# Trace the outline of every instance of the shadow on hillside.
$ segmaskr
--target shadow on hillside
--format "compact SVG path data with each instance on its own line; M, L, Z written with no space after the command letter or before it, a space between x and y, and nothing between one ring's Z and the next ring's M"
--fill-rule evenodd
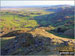
M73 33L72 35L71 32L67 32L70 33L68 36L66 32L66 36L64 33L60 32L50 31L46 31L48 32L60 37L65 38L74 39L74 31L72 31ZM70 34L71 34L71 35L70 36Z
M50 25L54 26L58 26L63 25L66 21L67 20L74 20L74 16L73 19L71 18L67 15L74 15L74 8L65 8L65 9L60 11L58 10L59 11L51 14L48 14L39 16L35 16L34 19L34 21L35 19L40 26L45 26L45 27ZM68 18L64 16L68 16L69 18Z
M8 33L1 36L2 37L11 37L19 35L25 33L23 31L19 30L14 30L16 31L8 32Z
M35 19L36 21L39 25L40 27L43 26L41 27L46 27L52 24L50 22L51 17L49 16L52 16L56 13L51 13L53 14L49 14L37 16L34 17L34 21Z
M6 40L2 40L1 43L2 46L1 51L1 55L9 55L10 54L11 56L11 53L15 55L18 55L19 53L19 52L18 50L16 54L15 51L21 48L29 48L30 47L32 48L32 50L31 48L28 52L28 49L26 52L26 49L24 50L24 54L26 54L26 55L30 53L31 52L33 52L36 50L33 51L33 48L34 46L34 48L38 48L39 45L40 49L41 47L42 49L45 42L47 42L51 41L51 39L47 37L39 36L39 35L35 37L31 34L29 33L22 33L14 35L11 31L10 33L7 34L2 36L2 37L6 37L17 36L13 39L9 40L10 39ZM37 52L43 50L41 49L37 50L36 49ZM44 38L46 41L44 42ZM31 47L32 46L33 45L33 47ZM39 37L40 37L40 38L39 39ZM24 49L22 49L22 50L23 50ZM21 55L22 55L22 54L21 53Z

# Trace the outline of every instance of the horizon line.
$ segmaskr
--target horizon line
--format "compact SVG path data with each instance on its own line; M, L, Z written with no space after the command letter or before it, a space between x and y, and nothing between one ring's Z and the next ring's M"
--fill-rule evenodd
M50 6L75 6L73 5L69 5L65 4L63 5L31 5L19 6L0 6L1 7L20 7L31 6L47 6L45 7Z

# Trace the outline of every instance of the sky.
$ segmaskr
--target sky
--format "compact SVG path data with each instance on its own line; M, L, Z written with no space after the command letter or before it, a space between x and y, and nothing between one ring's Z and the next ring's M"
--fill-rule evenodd
M26 6L39 5L74 5L74 1L1 1L1 6Z

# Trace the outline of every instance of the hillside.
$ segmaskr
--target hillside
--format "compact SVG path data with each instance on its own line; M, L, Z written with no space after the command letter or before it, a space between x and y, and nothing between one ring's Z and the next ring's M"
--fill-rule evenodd
M74 6L64 5L58 5L54 6L47 6L43 7L45 6L32 7L10 8L2 8L0 12L1 15L0 20L0 32L1 48L1 54L4 55L37 55L35 54L40 55L59 55L60 53L60 51L67 51L74 52L75 49L74 48L75 41L74 36Z
M58 7L57 11L59 12L54 12L56 13L46 15L38 16L34 18L38 23L39 24L42 26L50 26L48 25L57 26L64 25L65 23L72 20L73 22L74 18L74 7L66 8L64 8L64 9L60 7L61 8L60 11Z
M16 55L16 54L23 55L21 54L26 55L31 55L29 54L37 55L35 54L39 55L37 54L44 55L45 52L45 55L52 55L50 54L54 55L54 54L58 55L59 53L59 51L63 50L61 49L59 50L55 48L61 47L65 48L66 45L66 48L69 48L67 47L71 48L70 51L73 51L72 47L73 49L74 45L74 42L75 40L73 39L64 38L56 36L53 34L51 34L47 32L43 29L39 28L36 28L36 29L32 31L29 30L26 32L21 31L17 32L19 31L11 32L9 33L3 36L2 36L1 40L2 42L2 46L1 44L2 48L2 54L7 55L11 55L9 54ZM68 49L66 49L68 50L70 49Z
M47 30L49 31L47 32L49 32L56 35L61 37L74 38L74 31L70 32L72 31L68 32L65 31L74 30L74 6L69 6L71 7L62 7L64 8L60 7L56 9L55 8L56 12L55 13L46 15L38 16L34 17L36 21L37 21L40 26L47 27L51 26L55 28L54 31L52 28L52 31ZM60 10L59 11L59 9L60 9ZM57 13L57 11L58 11L58 12ZM58 31L59 31L59 32L58 33Z

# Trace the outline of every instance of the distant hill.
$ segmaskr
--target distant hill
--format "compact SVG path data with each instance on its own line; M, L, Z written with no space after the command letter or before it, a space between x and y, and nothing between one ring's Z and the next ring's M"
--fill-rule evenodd
M55 12L56 13L46 15L38 16L34 18L41 26L47 26L51 25L56 26L64 25L67 21L71 21L72 20L73 22L74 18L74 7L73 7L69 6L71 7L66 8L68 7L55 9L54 8ZM50 10L52 10L51 8ZM57 11L58 11L58 12L57 13Z

